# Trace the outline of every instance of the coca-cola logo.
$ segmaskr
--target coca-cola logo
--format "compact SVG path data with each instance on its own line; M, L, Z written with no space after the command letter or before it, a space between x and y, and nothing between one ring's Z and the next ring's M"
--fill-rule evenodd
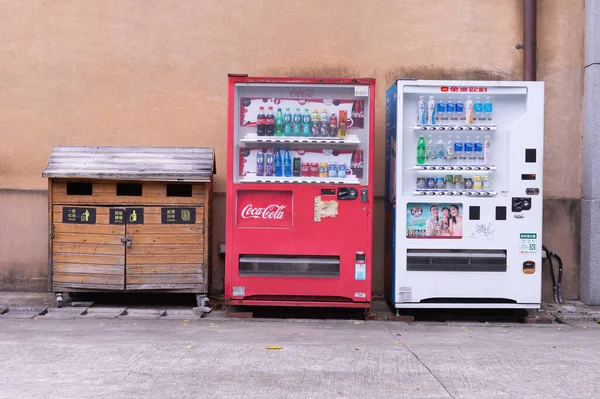
M271 204L265 207L255 207L254 208L252 204L248 204L242 209L241 216L244 219L253 219L276 220L282 220L284 217L284 210L286 207L286 205L281 205Z
M301 89L293 88L292 90L291 88L289 95L294 98L312 98L314 94L314 91L310 89Z

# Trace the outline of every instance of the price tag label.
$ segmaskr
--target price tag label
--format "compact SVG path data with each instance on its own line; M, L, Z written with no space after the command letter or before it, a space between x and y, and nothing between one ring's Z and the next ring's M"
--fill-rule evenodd
M369 93L369 86L355 86L355 94L353 94L357 97L368 97Z
M537 233L520 233L520 254L534 254L538 251L537 242Z

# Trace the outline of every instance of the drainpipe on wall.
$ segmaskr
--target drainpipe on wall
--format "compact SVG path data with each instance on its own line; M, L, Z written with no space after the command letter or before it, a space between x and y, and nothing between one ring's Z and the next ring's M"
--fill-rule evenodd
M524 30L523 43L521 47L523 50L523 81L536 81L536 65L537 37L536 33L537 25L537 0L523 0L523 13Z

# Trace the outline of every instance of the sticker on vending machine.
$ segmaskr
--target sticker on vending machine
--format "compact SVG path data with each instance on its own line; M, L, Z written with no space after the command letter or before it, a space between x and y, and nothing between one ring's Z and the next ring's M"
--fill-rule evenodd
M364 263L356 263L355 266L355 280L366 280L366 264Z
M520 254L535 254L538 248L537 245L537 233L520 233Z

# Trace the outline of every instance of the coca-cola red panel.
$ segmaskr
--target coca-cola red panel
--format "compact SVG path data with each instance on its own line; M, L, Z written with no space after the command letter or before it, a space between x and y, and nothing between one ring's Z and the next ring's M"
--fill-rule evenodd
M237 192L237 227L267 228L289 228L293 227L293 195L292 191L276 191L274 190L268 191L245 190Z

